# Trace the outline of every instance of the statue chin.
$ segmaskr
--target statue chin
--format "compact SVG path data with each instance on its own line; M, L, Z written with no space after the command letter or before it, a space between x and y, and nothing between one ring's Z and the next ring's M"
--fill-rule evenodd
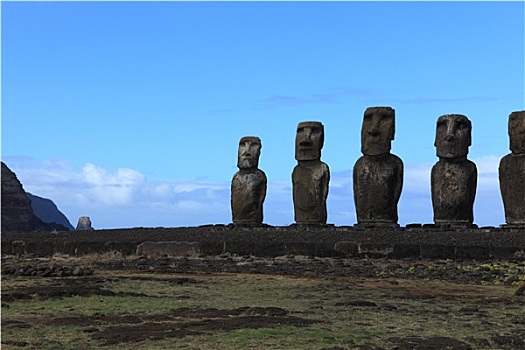
M390 153L390 148L388 147L383 147L375 145L371 146L369 146L365 148L362 149L362 153L365 155L373 156L377 156L384 155Z
M439 158L450 159L464 158L467 156L468 152L461 152L456 149L453 150L449 149L447 150L443 150L439 151L438 149L437 155Z
M304 161L319 160L320 158L320 153L314 150L298 150L296 153L296 160L299 161Z
M243 159L238 162L238 168L242 169L257 168L257 164L258 165L256 161L252 159Z

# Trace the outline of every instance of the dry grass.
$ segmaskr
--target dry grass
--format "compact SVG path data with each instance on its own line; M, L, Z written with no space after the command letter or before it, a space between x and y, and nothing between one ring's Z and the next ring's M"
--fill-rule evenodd
M207 274L179 274L127 270L125 271L96 269L94 275L89 277L43 278L12 276L2 276L2 349L264 349L393 349L408 337L419 337L432 341L441 337L449 342L457 341L471 349L525 349L519 341L525 337L525 297L514 296L515 287L500 285L468 285L441 281L407 280L396 278L319 277L315 278L223 273ZM244 307L275 308L286 310L288 318L319 322L299 327L289 324L278 325L270 322L263 328L205 329L206 322L221 320L225 324L236 319L232 316L224 317L172 316L183 310L233 310ZM199 332L174 337L145 338L138 341L122 342L106 345L92 336L116 326L138 326L133 332L140 335L152 319L159 328L166 327L166 332L193 324ZM49 259L38 259L38 263L71 265L96 266L101 262L131 262L138 257L123 257L117 253L106 253L74 258L56 255ZM88 293L82 296L59 294L73 287ZM137 317L141 318L139 323L129 323ZM194 323L203 322L197 328Z

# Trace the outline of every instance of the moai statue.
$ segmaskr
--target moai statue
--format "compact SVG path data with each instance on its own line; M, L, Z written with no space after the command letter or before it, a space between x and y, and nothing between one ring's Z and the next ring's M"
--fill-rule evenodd
M265 199L267 187L267 178L264 172L258 168L259 157L262 145L260 138L251 136L242 137L239 143L237 168L238 166L239 170L232 178L231 187L231 199L232 219L234 224L249 225L261 225L263 220L263 203Z
M477 169L475 164L467 158L468 150L471 143L471 122L465 115L444 115L438 118L435 142L436 152L439 160L433 167L431 173L431 187L434 216L434 222L439 225L448 224L455 226L471 226L473 222L473 206L476 193L477 181Z
M318 122L309 121L299 123L297 129L295 144L295 158L298 162L293 171L292 176L293 191L294 217L297 224L326 224L327 220L327 210L326 203L329 187L330 174L328 165L321 161L321 152L324 142L324 127L322 123Z
M365 110L361 133L361 151L364 155L358 159L353 168L353 187L358 226L372 227L377 226L386 226L397 227L398 215L397 208L403 185L403 164L401 159L395 155L390 153L392 140L394 140L395 128L395 110L389 107L370 107Z
M499 165L499 174L500 188L505 211L506 226L512 226L525 227L525 111L517 111L510 114L508 125L508 130L510 141L510 147L511 153L502 158Z

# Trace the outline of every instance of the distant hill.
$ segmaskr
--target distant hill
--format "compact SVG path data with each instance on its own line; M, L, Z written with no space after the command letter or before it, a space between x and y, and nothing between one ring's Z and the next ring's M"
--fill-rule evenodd
M48 223L43 222L40 218L36 216L32 209L31 202L23 188L15 173L10 170L4 162L1 162L1 232L21 232L50 231L54 230L61 231L67 231L69 228L59 223L52 222Z
M49 199L40 197L32 194L28 192L25 193L31 202L31 206L35 215L45 223L57 223L62 225L72 231L74 228L69 221L65 215L61 212L53 201Z

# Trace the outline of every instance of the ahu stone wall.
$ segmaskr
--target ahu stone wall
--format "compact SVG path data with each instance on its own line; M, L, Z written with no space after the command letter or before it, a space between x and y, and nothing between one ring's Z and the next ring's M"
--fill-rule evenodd
M235 225L211 225L207 226L172 228L142 228L111 230L52 232L39 232L8 234L2 234L1 250L3 255L15 255L50 256L57 253L75 256L96 253L119 252L125 255L144 255L151 257L166 255L171 256L209 256L227 254L272 257L287 255L297 255L317 257L364 258L462 259L508 259L525 261L525 230L513 228L479 228L463 229L426 226L388 228L370 228L323 226L307 226L293 225L285 227L239 227Z

